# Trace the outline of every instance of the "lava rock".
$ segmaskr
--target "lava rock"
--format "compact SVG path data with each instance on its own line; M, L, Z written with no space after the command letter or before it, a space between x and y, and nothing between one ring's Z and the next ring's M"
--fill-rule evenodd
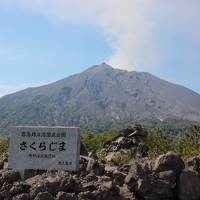
M173 188L172 188L170 183L166 181L161 179L158 177L154 175L149 175L141 179L140 178L137 182L137 186L135 190L135 193L140 197L143 199L154 200L173 200L174 196L173 192Z
M18 195L12 198L12 200L30 200L30 197L28 193L24 193L19 195Z
M179 183L178 191L178 195L180 200L199 200L200 198L200 177L198 173L194 171L183 171L180 176Z
M131 127L129 127L120 131L120 134L110 141L108 141L103 145L104 149L103 150L105 154L106 152L106 158L107 162L113 161L112 160L113 152L117 152L123 150L130 150L133 152L135 152L136 157L140 158L149 156L148 155L148 150L147 137L148 133L147 132L141 125L137 124L135 126Z
M137 184L137 179L134 174L130 172L126 177L124 183L128 185L126 186L128 186L130 191L133 192L134 192Z
M176 175L174 171L170 170L170 171L159 172L158 174L159 178L171 184L171 188L175 188L176 186Z
M11 200L12 198L11 194L7 191L1 191L0 194L0 200Z
M20 180L21 177L20 176L19 172L12 170L5 170L7 171L3 171L1 177L0 176L0 181L1 185L5 183L12 183L16 181Z
M95 200L95 196L92 192L88 191L84 192L82 192L78 194L78 199L82 200L86 199L84 200Z
M186 161L186 169L189 170L198 172L200 175L200 156L196 156L192 158L190 158L190 159Z
M31 186L25 183L21 182L18 182L14 184L10 190L11 191L9 191L12 196L13 196L23 193L28 193Z
M176 176L178 177L184 168L185 166L183 161L179 155L173 152L169 152L166 154L164 154L160 156L156 159L154 164L153 171L158 172L167 171L171 170L175 172Z
M84 156L87 156L88 154L88 152L84 144L81 142L80 150L80 154Z
M126 174L122 173L123 172L116 171L115 173L114 171L113 178L113 183L116 185L121 186L119 187L123 186L125 178L126 178Z
M78 200L78 197L74 194L73 193L59 192L56 197L56 200Z
M60 187L61 190L59 191L63 191L69 193L73 193L78 194L81 190L81 185L79 180L74 178L70 176L71 177L65 177L61 180Z
M38 193L34 200L56 200L54 198L50 193L46 192L41 192L39 193Z
M91 192L98 189L95 184L95 182L85 182L87 183L82 183L82 191L87 192L85 191L90 191Z

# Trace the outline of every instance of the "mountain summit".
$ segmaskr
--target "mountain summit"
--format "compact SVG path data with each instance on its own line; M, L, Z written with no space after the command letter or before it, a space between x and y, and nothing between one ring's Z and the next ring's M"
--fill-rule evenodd
M200 121L200 95L182 86L167 82L148 73L122 70L113 68L105 63L93 66L81 73L74 75L51 84L35 88L31 88L0 98L0 132L7 130L14 125L63 125L96 126L100 124L104 126L108 126L112 124L131 122L144 119L156 119L163 120L167 118Z
M112 67L104 62L99 65L96 65L92 66L85 71L98 71L107 70L111 69L109 70L114 69Z

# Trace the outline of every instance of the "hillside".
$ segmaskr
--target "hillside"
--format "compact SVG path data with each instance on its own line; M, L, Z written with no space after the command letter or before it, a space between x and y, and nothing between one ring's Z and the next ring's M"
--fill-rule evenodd
M160 79L148 73L121 70L113 68L104 63L100 65L96 65L79 74L74 75L51 84L35 88L31 88L12 94L5 96L0 99L0 132L4 132L9 130L10 126L17 125L78 125L86 128L98 127L109 128L114 124L130 123L134 121L145 120L157 120L162 121L166 119L181 119L195 121L200 121L200 95L184 87Z

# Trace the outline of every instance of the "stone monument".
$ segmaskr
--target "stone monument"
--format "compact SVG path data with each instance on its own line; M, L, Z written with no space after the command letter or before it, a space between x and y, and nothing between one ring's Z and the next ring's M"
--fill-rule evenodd
M31 169L38 170L58 170L77 171L79 168L80 146L80 133L79 128L71 127L47 127L39 126L41 127L25 126L20 126L18 127L13 127L11 134L10 141L10 145L8 163L8 167L19 170Z

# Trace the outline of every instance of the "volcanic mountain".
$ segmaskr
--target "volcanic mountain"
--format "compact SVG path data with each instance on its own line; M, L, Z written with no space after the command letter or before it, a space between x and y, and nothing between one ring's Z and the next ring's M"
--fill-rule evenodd
M120 124L138 121L139 120L152 119L165 120L166 118L196 121L200 121L200 95L182 86L168 82L154 76L149 73L142 72L128 71L113 68L104 63L93 66L83 72L44 86L33 88L29 88L0 98L0 132L8 131L11 126L18 125L66 125L70 126L77 125L83 127L101 127L108 128L114 124Z

